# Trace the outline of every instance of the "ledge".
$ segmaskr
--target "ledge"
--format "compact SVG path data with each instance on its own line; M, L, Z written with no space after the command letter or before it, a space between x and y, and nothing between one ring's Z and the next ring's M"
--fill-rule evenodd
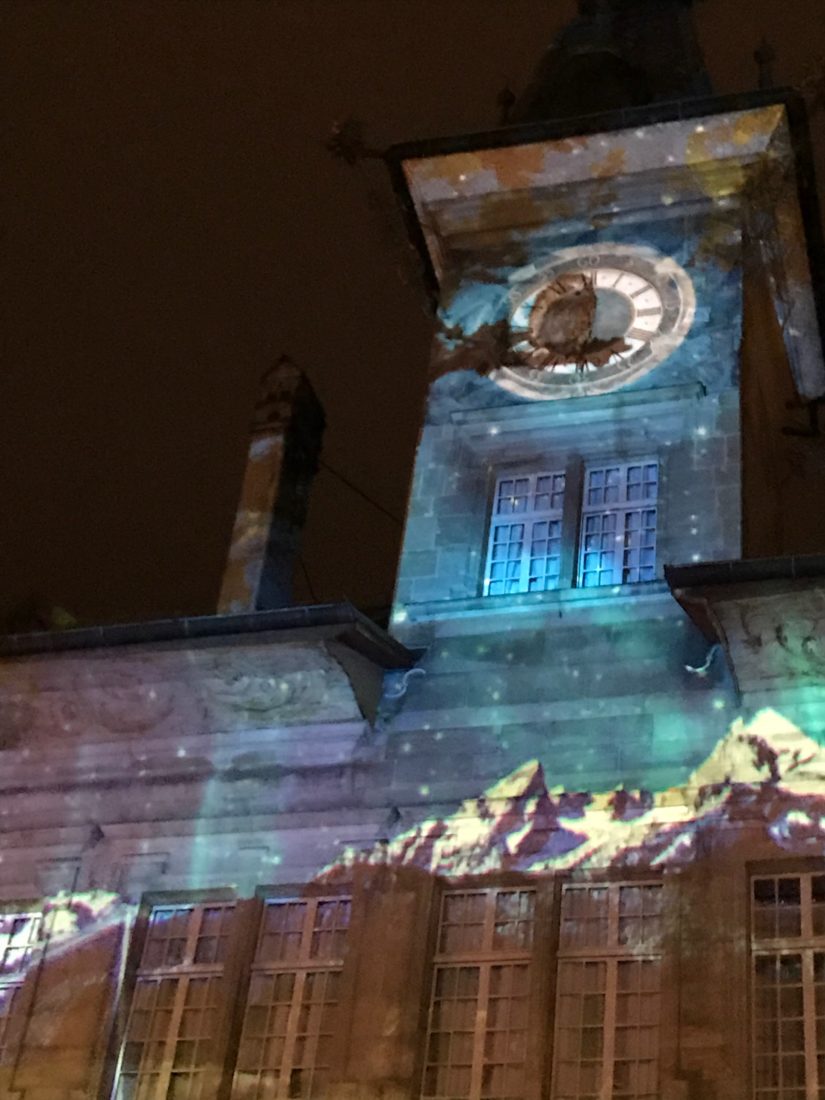
M518 404L482 407L450 412L450 421L455 424L478 425L488 429L490 423L513 421L515 427L529 427L562 420L566 425L572 421L595 421L615 419L617 411L627 409L635 416L641 406L672 404L682 410L686 401L709 397L718 400L721 394L709 394L700 383L688 383L683 385L631 389L600 395L595 403L591 396L580 396L533 402L523 398Z
M552 119L509 125L490 130L415 140L394 145L385 152L385 159L392 169L409 159L418 159L482 149L512 146L614 131L683 120L692 120L699 116L737 112L778 104L804 113L801 97L795 89L782 87L727 94L689 97L568 118Z
M670 594L666 581L654 581L650 583L608 586L599 589L572 587L539 592L494 596L482 596L404 604L394 610L391 623L396 628L405 622L416 623L462 617L499 615L503 613L532 613L544 611L559 615L566 611L597 609L630 602L642 602Z
M679 590L779 580L798 580L825 577L825 554L815 554L751 559L741 559L670 566L665 566L665 578L677 599Z
M716 609L717 605L732 600L742 600L758 596L769 596L810 587L810 582L825 579L825 554L749 559L741 559L670 566L665 566L665 577L674 597L686 613L710 641L720 643L729 651L728 641Z
M189 641L265 634L283 634L274 641L290 641L292 632L311 630L324 639L333 638L383 668L408 668L415 662L413 654L348 602L322 605L307 605L237 614L189 617L58 631L10 635L0 638L0 657L13 657L179 641Z

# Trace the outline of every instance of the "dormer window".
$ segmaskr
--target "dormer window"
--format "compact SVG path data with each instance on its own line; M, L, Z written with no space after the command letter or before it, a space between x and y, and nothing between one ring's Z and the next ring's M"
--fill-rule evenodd
M657 461L649 459L630 462L612 462L586 467L574 480L564 471L543 470L533 473L507 473L496 479L484 582L484 595L528 593L575 585L588 588L647 582L656 578L656 509L659 477ZM565 500L572 492L577 504L565 508Z

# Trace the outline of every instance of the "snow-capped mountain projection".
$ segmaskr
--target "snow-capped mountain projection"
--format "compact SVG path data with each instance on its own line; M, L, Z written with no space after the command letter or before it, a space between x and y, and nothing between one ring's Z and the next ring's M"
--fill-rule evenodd
M684 785L656 792L619 789L600 793L566 791L550 786L541 762L530 760L444 819L430 819L367 851L349 850L322 874L323 879L348 878L354 865L382 864L412 866L440 875L454 877L500 871L534 872L611 867L665 868L690 860L705 834L738 823L757 824L777 847L808 854L825 853L825 749L777 712L766 708L747 723L738 718Z

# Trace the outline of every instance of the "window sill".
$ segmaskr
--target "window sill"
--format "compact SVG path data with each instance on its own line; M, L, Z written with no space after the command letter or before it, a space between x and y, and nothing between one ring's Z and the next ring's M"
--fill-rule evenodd
M594 588L568 587L539 592L408 603L395 607L392 617L393 625L409 622L445 619L460 616L498 615L503 612L519 613L547 609L561 613L566 610L587 609L609 605L652 600L660 601L664 595L669 601L673 599L667 582L662 579L650 582Z

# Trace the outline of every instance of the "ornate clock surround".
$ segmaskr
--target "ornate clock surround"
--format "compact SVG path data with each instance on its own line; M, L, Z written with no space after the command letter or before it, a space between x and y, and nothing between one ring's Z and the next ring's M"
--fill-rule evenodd
M687 334L695 317L696 300L692 282L686 271L672 258L649 247L622 243L602 243L557 250L546 263L517 271L509 298L510 325L513 332L511 360L490 375L498 385L525 398L546 400L608 393L645 375L675 351ZM535 306L554 284L571 276L584 276L593 282L599 303L594 331L599 324L615 327L613 332L603 334L618 337L625 350L612 353L604 364L585 361L552 362L545 366L531 363L531 312L535 318ZM646 303L646 309L637 309L634 298Z

